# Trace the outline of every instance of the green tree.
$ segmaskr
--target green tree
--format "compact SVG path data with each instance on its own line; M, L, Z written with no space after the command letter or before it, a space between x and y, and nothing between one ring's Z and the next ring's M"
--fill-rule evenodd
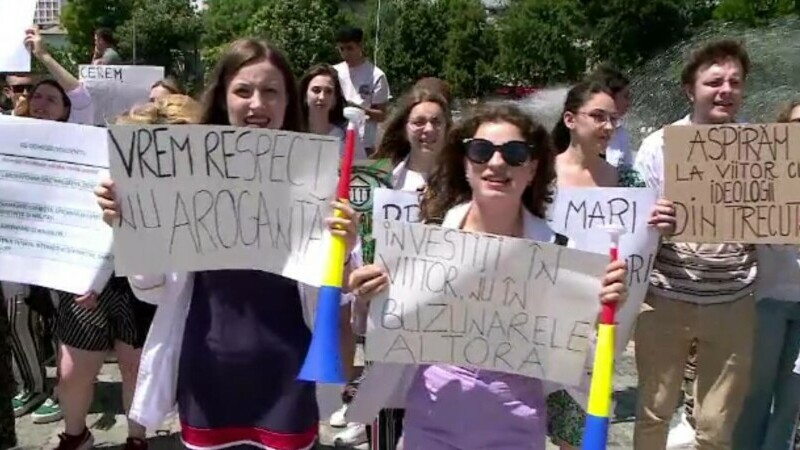
M338 2L334 0L268 0L252 18L250 31L252 35L265 38L283 50L292 65L293 69L298 76L314 64L326 62L333 63L337 60L334 38L338 22Z
M202 24L200 18L188 0L136 0L136 5L131 18L119 27L118 32L121 50L127 54L136 56L135 63L162 66L168 74L175 76L191 87L199 82L200 75L197 51L202 30Z
M640 64L647 59L689 36L695 27L709 18L710 14L709 2L700 0L591 0L587 6L587 22L590 28L591 47L593 59L607 61L620 67L632 67Z
M787 16L795 12L795 0L721 0L714 11L714 18L719 20L740 23L749 26L756 26L763 25L776 18Z
M497 50L496 36L492 27L488 22L487 12L480 0L450 0L447 5L448 29L446 41L446 53L443 70L444 77L451 85L454 95L459 98L470 98L479 97L489 91L496 82L494 75L493 63Z
M202 43L204 48L209 48L227 44L236 39L245 37L250 31L252 20L254 16L264 4L264 0L207 0L207 7L202 13L204 32Z
M61 24L67 32L70 45L70 51L79 63L90 63L93 52L93 40L94 32L97 28L106 27L113 30L129 19L132 13L134 0L71 0L64 4L61 14Z
M582 37L582 26L584 19L580 2L576 0L512 0L500 16L497 24L499 51L496 65L503 77L505 82L519 84L544 84L562 81L572 81L584 73L586 66L586 45Z
M377 24L375 6L376 2L373 0L365 27L365 32L369 39L378 34L377 48L377 64L387 75L388 80L395 95L404 91L422 77L433 76L442 77L446 52L445 39L447 32L447 20L443 20L447 13L447 4L443 1L421 0L394 0L390 2L383 1L380 13L380 29L376 30Z

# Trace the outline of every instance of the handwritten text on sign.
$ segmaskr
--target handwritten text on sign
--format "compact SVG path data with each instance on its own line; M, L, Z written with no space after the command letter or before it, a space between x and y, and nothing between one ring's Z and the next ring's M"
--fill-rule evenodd
M118 66L96 65L80 65L79 70L79 77L89 91L93 101L95 114L94 124L104 126L108 123L113 123L114 119L137 104L146 103L149 99L151 87L154 83L164 78L164 68L152 66Z
M419 205L420 193L415 191L402 191L383 188L377 188L373 195L374 199L373 216L374 220L378 221L383 220L394 220L414 223L419 222L420 209Z
M676 241L707 243L722 242L766 243L800 243L800 237L800 151L800 126L788 124L757 124L753 125L673 126L665 128L664 172L666 197L675 202L677 219Z
M377 263L387 267L391 284L387 295L372 302L367 343L367 359L410 364L449 363L517 374L574 385L579 383L583 372L593 326L599 306L600 279L607 263L607 257L551 244L396 221L376 221Z
M330 137L270 130L209 126L180 125L176 126L110 126L109 145L112 176L115 180L122 218L114 234L116 269L121 274L148 274L169 271L191 271L221 269L260 269L316 285L320 284L318 260L323 252L324 218L328 217L337 179L339 141Z
M628 298L623 307L616 314L617 329L615 346L618 353L624 351L649 285L649 274L653 264L659 238L657 230L648 225L652 209L657 199L657 191L649 188L563 188L559 187L550 218L551 228L569 237L577 249L607 255L611 244L610 236L604 227L608 225L622 226L626 232L620 237L619 248L619 257L627 262L628 274Z

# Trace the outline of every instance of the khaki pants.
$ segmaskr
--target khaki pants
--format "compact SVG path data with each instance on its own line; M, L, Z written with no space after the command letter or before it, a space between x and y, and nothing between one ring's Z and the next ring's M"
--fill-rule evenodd
M697 450L717 450L730 449L733 429L741 411L744 397L748 390L750 365L754 336L755 311L753 296L748 296L734 302L710 305L700 305L668 299L649 294L638 320L635 332L635 353L638 372L638 403L633 446L637 450L661 450L665 448L670 421L679 403L685 366L693 341L696 340L697 357L696 380L694 389Z

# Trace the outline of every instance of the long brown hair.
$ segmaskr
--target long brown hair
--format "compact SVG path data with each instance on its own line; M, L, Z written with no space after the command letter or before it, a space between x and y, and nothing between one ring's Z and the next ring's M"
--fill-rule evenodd
M309 69L302 77L299 84L299 95L301 103L301 110L305 126L308 126L309 109L306 98L308 87L312 80L318 76L327 76L333 81L334 87L334 104L329 113L329 123L343 128L347 126L343 112L346 102L338 77L338 73L334 67L328 64L317 64Z
M786 123L790 122L792 111L798 106L800 106L800 98L794 100L783 105L776 119L776 123Z
M279 70L283 76L287 99L287 103L282 130L297 131L304 131L297 88L291 67L284 55L275 47L266 41L251 39L240 39L232 43L221 57L214 70L202 98L202 111L200 123L205 124L230 125L226 108L226 92L228 83L242 67L255 62L267 60Z
M135 106L115 120L117 125L132 124L169 124L173 125L182 124L193 124L198 123L200 108L200 104L189 96L178 94L170 94L155 102L147 103Z
M465 145L463 141L474 136L480 126L485 123L508 123L518 128L527 143L535 149L538 165L531 184L526 187L522 195L522 203L525 208L537 217L544 218L548 202L552 201L552 184L555 178L555 153L548 133L544 127L513 105L500 104L480 107L473 115L457 125L449 133L447 143L437 159L437 163L429 178L427 187L422 195L421 206L421 217L424 222L440 222L451 208L472 199L472 191L465 174Z
M382 159L389 158L394 165L403 160L411 151L410 144L407 138L406 127L411 112L414 107L422 103L431 102L438 104L444 113L445 119L446 133L450 130L452 123L449 105L445 98L437 92L433 92L426 89L415 88L403 96L398 107L386 123L385 129L376 152L372 155L371 159Z

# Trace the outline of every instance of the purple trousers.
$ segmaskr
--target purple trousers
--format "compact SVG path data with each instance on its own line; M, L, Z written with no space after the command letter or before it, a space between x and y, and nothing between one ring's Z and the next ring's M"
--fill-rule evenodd
M542 383L538 380L509 374L447 365L420 366L407 398L404 431L404 450L544 450L546 443L546 407Z

